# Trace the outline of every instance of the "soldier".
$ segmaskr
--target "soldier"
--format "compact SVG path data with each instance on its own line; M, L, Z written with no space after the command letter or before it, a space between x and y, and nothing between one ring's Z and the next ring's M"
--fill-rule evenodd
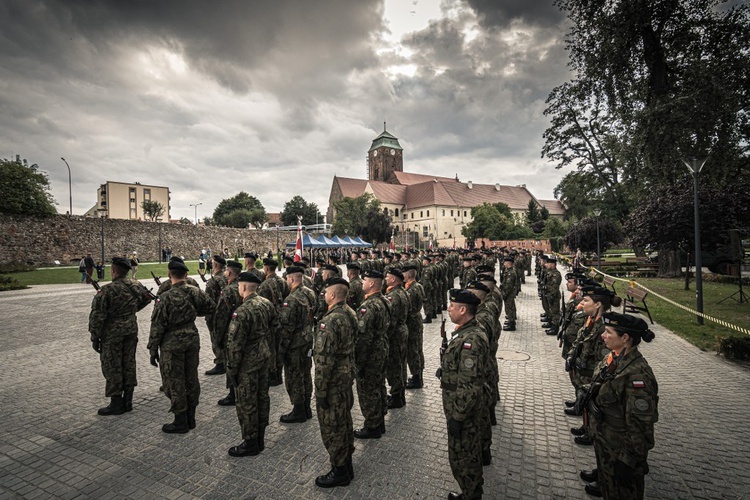
M314 345L315 376L314 380L317 412L323 444L328 452L332 468L326 475L318 476L315 481L316 485L325 488L348 485L354 476L352 457L354 449L353 424L351 414L353 403L354 346L358 325L356 315L345 303L348 290L348 282L340 278L331 278L324 293L328 310L320 321L316 330Z
M476 279L490 291L483 297L481 297L482 303L477 313L477 318L481 325L489 324L492 335L488 335L488 340L490 349L489 362L489 366L491 373L491 379L490 386L492 390L490 405L490 424L493 426L497 425L495 408L499 400L499 369L496 360L499 347L499 340L502 330L499 320L500 313L502 309L502 300L500 291L498 290L494 276L487 274L479 274ZM492 322L487 318L492 318Z
M335 277L335 266L327 264L320 268L318 273L321 277L321 284L318 290L316 311L318 317L322 317L327 310L326 296L325 291L329 280Z
M340 257L336 254L330 254L328 264L332 265L335 269L335 276L333 277L341 278L342 276L341 270L339 267Z
M316 312L316 297L314 292L303 285L303 268L299 266L289 266L287 270L286 281L291 291L282 304L280 316L281 331L280 350L284 364L286 389L293 407L291 412L280 417L281 423L302 423L312 417L311 403L312 389L311 369L312 365L311 351L312 347L312 322Z
M227 336L226 358L227 362L227 377L236 394L236 409L241 429L243 442L228 449L228 455L237 457L258 455L264 448L265 429L269 422L270 403L268 377L268 364L272 353L267 345L271 329L276 321L276 310L270 302L256 293L261 280L256 274L247 271L239 274L237 278L239 293L243 300L242 304L233 313Z
M557 262L556 257L548 255L546 265L544 297L547 304L548 310L549 322L542 325L546 329L555 333L553 334L557 334L560 325L561 309L561 296L560 287L562 279L561 273L557 269Z
M504 257L503 264L502 282L500 286L504 304L506 319L503 329L506 331L515 331L516 327L516 314L515 299L517 292L517 276L514 267L514 259L511 257Z
M566 359L571 347L577 336L577 333L583 325L585 321L585 316L579 307L582 296L579 292L579 280L585 278L581 275L576 273L567 273L565 277L566 279L566 290L570 293L570 297L565 306L565 316L562 320L562 324L558 337L562 351L562 358Z
M261 279L261 283L265 278L265 274L260 270L256 266L256 262L259 257L257 253L253 252L248 252L244 254L244 270L253 274L254 274Z
M472 265L473 256L466 256L462 258L463 266L460 275L459 279L459 283L461 288L465 288L468 283L476 279L476 273Z
M347 263L347 277L349 281L349 294L347 299L347 303L354 311L361 304L364 299L364 295L362 287L362 281L360 277L360 265L356 262Z
M409 310L406 323L408 331L407 348L407 355L406 353L407 364L412 375L408 380L406 384L406 389L415 389L422 388L424 383L423 378L424 363L423 344L423 326L421 312L424 299L424 291L421 284L415 280L417 270L415 265L408 264L403 267L403 273L405 281L404 287L406 291L409 303Z
M171 280L167 279L160 284L156 295L159 296L165 292L171 288L172 284ZM193 286L197 288L201 288L200 287L199 283L192 278L188 276L184 280L187 285ZM180 257L176 256L171 257L169 262L178 262L184 264L184 260Z
M242 270L242 265L239 261L228 260L225 275L227 279L227 284L222 290L216 304L216 311L214 315L214 338L212 338L212 349L216 352L220 352L221 359L225 359L226 342L228 329L234 312L242 302L242 298L239 294L239 289L237 279ZM218 401L218 405L223 406L232 406L236 403L235 388L229 382L227 377L226 386L229 392L226 396Z
M391 313L390 326L388 331L389 349L386 373L387 380L390 387L390 395L387 402L387 409L402 408L405 404L406 354L408 331L406 324L409 311L409 299L403 287L404 275L399 269L391 268L386 276L387 290L386 297L391 305Z
M172 260L168 265L171 288L157 298L152 314L150 334L148 345L151 365L160 367L165 394L171 401L170 411L174 414L174 423L163 425L162 430L166 433L186 433L195 427L195 411L199 402L200 388L198 373L200 338L195 322L196 317L212 313L215 309L215 304L206 293L184 282L189 270L184 263Z
M518 281L518 290L520 293L521 285L525 283L525 278L524 269L525 267L523 255L521 253L517 253L517 254L513 256L514 258L513 264L515 269Z
M481 300L468 291L453 289L450 294L450 304L448 310L451 321L458 325L442 357L439 373L441 381L443 408L447 420L449 460L452 472L461 489L461 493L449 492L448 499L474 499L481 498L483 481L482 460L482 441L483 437L482 420L486 414L486 406L484 388L489 348L486 335L475 319L475 311Z
M105 381L105 396L110 398L110 405L98 410L99 415L119 415L132 410L132 403L134 388L137 384L135 355L138 338L138 327L136 312L141 310L149 304L153 295L136 280L126 278L131 266L127 259L117 257L112 259L110 270L112 282L101 287L93 299L89 319L89 329L93 349L100 354L100 361Z
M435 307L433 301L434 294L433 291L434 282L433 277L433 269L431 257L425 255L422 259L422 269L420 281L423 287L424 293L424 305L425 317L422 323L432 323L433 315Z
M357 390L360 408L365 420L363 428L354 431L354 436L361 439L379 438L385 432L384 415L386 411L385 369L388 356L388 339L387 334L391 317L390 303L382 294L383 274L376 270L366 271L362 286L365 299L356 311L358 326L355 348L355 359Z
M586 492L591 495L600 495L607 499L642 499L644 495L644 477L648 472L648 453L654 446L654 425L658 420L658 385L652 370L638 348L641 341L650 342L656 337L643 319L628 315L609 312L603 315L605 330L602 336L606 347L612 351L600 367L600 375L591 390L592 397L588 405L597 463L597 470L589 472L581 471L581 477L588 482L596 481L597 485L586 485Z
M214 272L212 276L206 283L206 287L205 291L214 302L218 303L221 295L221 291L228 285L228 281L225 275L226 263L226 259L218 255L214 255L212 268ZM211 340L215 366L211 369L205 372L206 375L218 375L226 373L225 366L224 351L221 345L220 339L216 338L214 331L214 326L215 318L213 313L205 317Z
M286 282L277 275L276 270L278 262L274 259L268 258L263 258L263 266L265 275L262 284L258 288L258 294L271 302L279 315L283 302L289 293L289 288ZM268 341L269 347L271 351L271 359L269 363L269 386L277 386L282 384L282 376L283 362L281 358L279 346L280 342L280 332L278 328L271 331Z

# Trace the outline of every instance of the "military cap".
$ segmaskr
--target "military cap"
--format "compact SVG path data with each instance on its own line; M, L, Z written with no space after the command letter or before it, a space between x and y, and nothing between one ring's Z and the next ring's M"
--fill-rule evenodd
M417 266L416 266L412 264L407 264L402 267L402 271L410 271L414 270L415 271L418 269Z
M583 296L598 297L612 297L616 294L612 291L606 288L596 285L594 286L586 286L582 287L581 292Z
M294 265L287 267L286 270L287 275L291 274L302 273L304 272L304 268L300 266Z
M393 259L393 255L388 252L384 252L383 254L383 258Z
M335 273L338 271L338 267L332 264L324 264L326 265L322 266L322 270L323 270L331 271Z
M340 259L340 257L336 254L331 254L329 257L329 259L337 263Z
M397 268L392 268L387 271L387 274L390 274L395 276L401 280L405 279L401 270Z
M300 260L301 261L307 263L311 262L310 261L310 259L306 256L302 256Z
M455 289L450 289L449 294L450 300L455 303L460 303L474 305L479 305L481 302L479 298L475 295L467 290Z
M644 341L649 342L655 337L654 333L650 330L647 323L641 318L626 314L622 314L614 312L607 312L602 315L602 319L605 326L609 326L622 333L627 333L632 336L635 335L640 336Z
M514 259L512 257L508 256L503 259L504 262L514 262Z
M422 260L425 260L429 262L432 262L432 260L429 256L425 255L422 258Z
M274 259L267 258L263 258L263 265L265 266L272 267L274 268L278 266L278 262Z
M243 264L237 261L232 260L228 260L226 266L227 264L227 267L233 268L241 271L243 267Z
M261 279L255 274L250 272L241 272L238 277L237 280L238 282L261 283Z
M319 257L320 258L316 258L315 261L318 264L325 264L325 260L324 259Z
M258 256L258 254L253 252L248 252L244 254L244 258L249 258L255 260L257 260Z
M187 272L189 270L182 260L178 260L174 259L168 263L168 269L171 270L179 270Z
M214 255L213 258L214 261L222 265L226 265L227 263L226 259L223 257L219 255Z
M349 287L349 282L346 280L342 278L335 277L330 279L326 282L327 287L328 286L341 285L345 285L348 289Z
M293 257L289 256L284 256L283 259L284 262L288 262L293 263L294 261Z
M383 273L377 270L373 269L371 270L366 270L363 275L364 278L381 279L381 280L384 278Z
M578 279L578 283L582 288L585 287L596 287L600 286L599 282L591 278L585 277L583 277Z
M492 266L486 265L481 265L476 267L476 272L479 273L486 273L484 272L490 273L494 273L494 269Z
M120 267L126 268L130 271L131 267L129 259L127 259L120 257L114 257L112 260L112 265L114 265Z
M184 261L181 257L177 256L174 256L170 258L170 262L175 261L184 263Z
M578 279L585 277L585 276L579 273L574 272L570 272L565 275L565 280Z
M467 255L462 258L463 261L470 261L474 260L474 257L470 255Z
M496 284L496 280L494 276L489 274L479 274L476 279L479 281L488 281Z
M394 253L394 255L395 257L400 259L402 256L402 254L400 253Z
M546 261L552 263L557 263L557 258L554 256L547 256Z
M351 262L346 264L347 269L352 269L361 270L361 266L356 262Z
M478 290L487 293L491 292L490 291L490 289L480 281L476 280L468 283L465 289L468 290Z

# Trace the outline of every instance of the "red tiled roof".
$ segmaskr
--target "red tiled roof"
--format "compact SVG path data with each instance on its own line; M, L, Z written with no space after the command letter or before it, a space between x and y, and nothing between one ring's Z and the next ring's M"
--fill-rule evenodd
M281 218L280 213L267 213L267 223L270 225L281 225Z
M363 194L368 181L363 179L358 179L339 177L334 177L334 182L337 182L341 191L343 197L355 198Z
M375 197L382 203L404 205L406 197L407 186L400 185L379 181L368 181Z
M456 182L455 178L442 177L431 175L420 174L405 172L399 172L397 171L392 173L396 178L399 183L403 185L407 185L418 184L437 179L439 181L445 181Z
M471 188L468 187L468 183L463 183L451 182L442 184L453 200L455 205L463 207L472 207L480 205L484 203L505 203L513 210L527 210L529 201L533 198L530 193L524 186L514 186L477 184L473 183Z
M551 215L565 215L565 208L559 200L538 200L542 206L546 207L550 214Z
M452 198L447 192L443 182L438 182L433 180L423 183L411 185L407 187L406 203L405 204L407 209L411 209L416 208L433 205L439 205L454 206L455 204Z

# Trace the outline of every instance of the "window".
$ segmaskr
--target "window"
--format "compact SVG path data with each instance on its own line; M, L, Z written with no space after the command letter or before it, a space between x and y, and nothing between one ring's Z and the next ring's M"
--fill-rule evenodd
M454 210L451 210L450 212L450 216L453 217L454 215Z
M399 215L399 210L397 207L395 210L395 216L398 217Z
M430 212L431 211L427 210L427 217L431 216L430 215Z
M130 193L135 193L136 189L135 191L135 188L131 187L130 189Z
M411 212L411 219L415 218L414 217L414 212Z
M445 211L443 208L442 212L442 216L445 216Z
M135 203L136 201L137 200L133 197L131 197L130 200L131 203Z
M428 231L428 227L427 226L423 226L423 237L428 237L429 235Z
M151 190L149 189L144 189L143 195L145 200L150 200L151 198Z
M420 211L420 218L423 218L424 216L424 212L422 211Z
M464 211L463 216L466 217L467 217L467 211Z

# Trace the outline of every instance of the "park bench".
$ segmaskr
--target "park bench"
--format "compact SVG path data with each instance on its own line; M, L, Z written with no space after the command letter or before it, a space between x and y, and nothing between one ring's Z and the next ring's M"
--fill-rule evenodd
M647 315L651 323L654 324L653 320L645 300L648 294L646 291L638 289L629 286L626 291L626 298L623 302L623 313L630 312L634 312L638 313L645 312ZM640 305L635 301L639 301L642 305Z
M603 280L604 287L608 287L612 289L612 291L616 293L615 286L615 280L614 278L609 276L605 276Z

